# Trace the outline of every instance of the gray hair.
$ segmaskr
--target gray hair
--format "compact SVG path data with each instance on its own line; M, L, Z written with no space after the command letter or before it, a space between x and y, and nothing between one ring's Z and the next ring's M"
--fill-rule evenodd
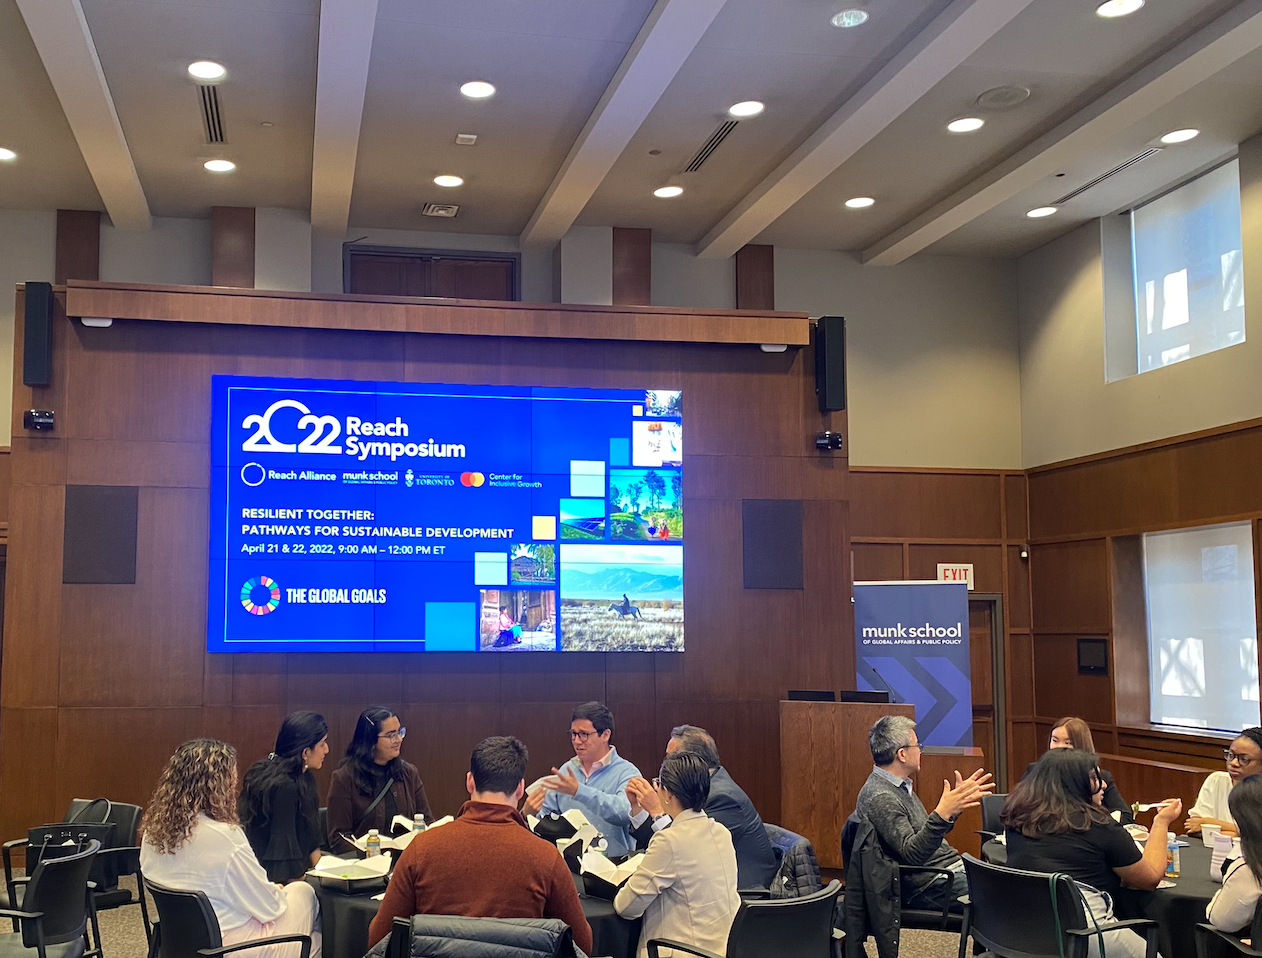
M695 755L702 759L710 770L714 770L720 767L721 763L716 743L711 735L705 729L690 725L682 725L672 729L671 738L678 741L680 745L679 751Z
M880 767L893 763L898 751L910 744L910 735L916 724L914 720L905 716L883 716L874 723L869 733L869 744L874 764Z

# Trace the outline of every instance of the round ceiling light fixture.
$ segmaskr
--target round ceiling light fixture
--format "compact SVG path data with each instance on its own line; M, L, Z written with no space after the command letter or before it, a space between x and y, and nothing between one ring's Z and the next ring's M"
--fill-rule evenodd
M216 62L207 60L200 60L189 64L187 68L189 74L195 79L203 81L214 81L222 79L226 74L226 70L224 66Z
M204 168L210 172L219 173L224 173L233 171L236 167L235 163L229 160L223 159L212 159L204 162Z
M850 198L844 202L845 207L852 209L863 209L873 206L875 202L875 198L864 196Z
M1059 209L1054 206L1044 206L1029 210L1025 215L1029 218L1043 218L1055 214Z
M1109 19L1123 17L1134 13L1143 7L1145 0L1106 0L1097 7L1096 12L1098 16Z
M683 192L683 188L679 186L664 186L654 190L653 195L660 198L671 198L680 196Z
M6 148L0 148L0 161L4 161L6 162L16 160L17 154L13 151Z
M984 118L967 116L954 119L947 124L948 131L955 133L967 133L974 132L982 128L985 123Z
M728 111L731 116L739 118L746 118L756 116L762 113L765 108L764 102L753 100L747 101L742 101L731 106Z
M868 21L869 15L867 11L859 8L851 8L840 11L831 18L832 25L842 29L857 27Z
M470 81L461 85L460 91L466 98L478 100L488 99L495 94L496 88L491 83L484 81Z
M433 182L440 187L451 188L462 186L464 182L462 177L454 175L439 175L434 178Z
M1183 143L1191 140L1199 135L1199 130L1190 128L1172 131L1164 135L1160 139L1161 144L1170 145Z

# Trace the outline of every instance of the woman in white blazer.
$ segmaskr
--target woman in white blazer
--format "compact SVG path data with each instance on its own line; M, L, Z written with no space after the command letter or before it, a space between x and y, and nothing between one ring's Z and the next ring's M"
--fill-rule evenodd
M724 956L731 926L740 904L737 888L737 863L729 830L703 813L710 789L710 772L703 760L689 753L677 752L666 756L654 785L673 824L653 835L639 868L621 888L614 902L616 912L626 918L644 917L638 958L648 958L647 942L652 939L670 939Z

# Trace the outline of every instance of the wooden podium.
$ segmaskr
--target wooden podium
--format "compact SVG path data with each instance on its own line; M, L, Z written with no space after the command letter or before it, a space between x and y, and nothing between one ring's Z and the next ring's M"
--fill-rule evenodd
M840 833L846 819L856 806L857 794L873 769L867 731L882 715L902 715L914 718L914 707L909 704L887 704L780 701L781 778L781 816L783 826L810 839L821 867L841 869ZM921 771L912 786L930 812L941 797L943 779L954 781L955 769L966 775L987 764L980 748L954 749L944 752L929 748L922 752ZM964 812L946 838L959 851L980 855L980 839L976 832L981 826L980 808Z

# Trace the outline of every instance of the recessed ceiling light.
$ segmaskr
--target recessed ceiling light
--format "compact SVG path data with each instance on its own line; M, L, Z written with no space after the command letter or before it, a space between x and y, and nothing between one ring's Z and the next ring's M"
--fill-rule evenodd
M832 25L839 28L850 28L859 26L866 22L869 18L868 12L862 9L856 8L844 10L834 15L831 19Z
M671 198L676 197L682 194L683 188L679 186L666 186L654 190L654 196L661 198Z
M845 201L845 206L852 209L861 209L871 207L875 202L874 198L870 197L862 196L852 198Z
M440 175L435 177L433 182L437 185L441 187L451 188L461 186L464 182L463 178L455 175Z
M735 117L743 118L755 116L760 114L765 110L765 105L761 101L751 100L737 103L733 105L729 108L729 114Z
M260 124L261 128L270 129L274 127L274 123L270 121L262 121Z
M487 99L495 94L496 89L491 83L483 81L471 81L463 84L460 88L460 92L466 97L472 99Z
M947 124L947 129L953 133L967 133L976 131L983 127L985 122L981 117L960 117L953 120Z
M14 151L6 148L0 148L0 161L11 161L16 159L17 155Z
M1143 7L1145 0L1107 0L1097 7L1096 12L1101 18L1118 18L1134 13Z
M455 138L455 142L457 145L468 146L476 145L477 139L477 134L463 133L458 133Z
M204 167L206 170L217 173L225 173L235 170L235 163L231 161L223 159L213 159L205 162Z
M1199 129L1187 129L1175 130L1164 135L1160 138L1160 142L1168 145L1177 144L1189 141L1199 135Z
M1058 211L1058 208L1053 206L1045 206L1029 210L1026 215L1030 218L1040 218L1052 215Z
M187 69L189 74L196 79L208 81L222 79L226 74L226 68L215 61L204 60L191 63Z

